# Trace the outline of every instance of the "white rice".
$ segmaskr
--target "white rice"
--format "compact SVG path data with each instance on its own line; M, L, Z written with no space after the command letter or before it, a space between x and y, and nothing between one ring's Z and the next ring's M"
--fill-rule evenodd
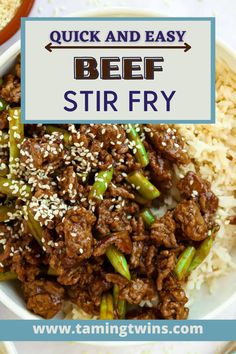
M228 223L229 216L236 215L236 200L235 196L236 190L236 84L236 74L231 71L223 62L217 62L216 79L216 107L217 123L214 125L178 125L174 127L179 130L181 135L185 138L188 152L193 162L187 166L175 167L175 173L178 179L182 177L187 171L191 170L200 173L202 177L208 180L211 184L212 189L219 199L219 206L216 217L218 223L220 228L211 251L205 260L191 275L186 286L186 291L192 304L192 296L196 289L199 290L203 284L207 284L210 290L212 290L216 281L222 276L235 269L236 266L231 257L230 252L236 244L236 227ZM65 312L70 319L85 319L91 317L74 305L68 304ZM168 196L165 200L165 204L160 211L160 218L170 208L175 206L175 199L178 199L178 191L173 187L172 196Z

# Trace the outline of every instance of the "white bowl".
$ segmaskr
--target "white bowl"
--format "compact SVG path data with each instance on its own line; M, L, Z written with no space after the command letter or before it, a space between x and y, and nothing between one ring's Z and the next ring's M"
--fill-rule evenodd
M0 342L1 349L3 349L4 353L5 354L17 354L16 348L15 347L13 343L11 342Z
M206 287L203 286L200 291L199 291L193 304L190 308L190 319L209 319L216 318L222 314L225 309L234 303L236 308L236 292L235 271L220 279L217 285L214 294L210 294ZM24 319L38 319L39 317L33 314L26 309L25 303L21 294L18 286L13 282L0 283L0 301L18 316ZM73 14L73 16L107 16L111 17L120 16L161 16L153 11L120 8L96 10L86 12ZM17 42L4 53L0 58L0 76L6 73L13 64L16 57L20 51L20 42ZM223 44L217 41L217 57L223 59L236 73L236 53ZM233 253L233 258L236 263L236 252Z

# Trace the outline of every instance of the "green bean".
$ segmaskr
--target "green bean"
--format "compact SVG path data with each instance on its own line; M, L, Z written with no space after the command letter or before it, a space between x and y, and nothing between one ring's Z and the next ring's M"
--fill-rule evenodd
M109 183L111 182L113 176L113 172L114 170L112 167L110 170L104 171L100 171L95 178L95 181L89 193L89 198L90 200L94 199L98 199L99 200L103 199L103 196L107 188Z
M7 221L11 219L11 214L15 212L15 206L0 206L0 222L2 222Z
M9 173L9 169L8 169L7 165L3 164L5 165L2 164L0 171L0 177L4 177Z
M27 224L32 235L41 247L42 245L42 235L43 229L38 221L36 220L35 219L32 213L28 207L27 212Z
M8 105L6 101L2 98L0 96L0 112L5 110Z
M149 227L154 223L155 219L150 210L151 209L146 208L141 212L140 216L141 215L145 225L148 227Z
M7 146L8 146L9 136L6 132L2 131L0 131L0 147Z
M218 224L216 224L212 229L210 232L210 235L203 241L201 243L197 250L188 270L188 273L190 273L198 267L205 259L208 255L214 242L215 236L219 229L220 228Z
M209 236L201 243L201 244L197 250L188 270L189 274L190 273L194 270L202 263L209 253L213 244L214 240L213 237Z
M6 272L0 273L0 281L3 281L14 280L18 279L17 273L16 272L8 271ZM48 270L49 271L46 271L42 269L40 272L40 274L45 275L56 275L55 271L50 267Z
M188 246L180 255L179 257L176 265L174 271L178 279L181 280L184 278L188 271L190 265L196 252L196 250L194 247L190 246Z
M24 127L22 123L21 125L21 109L19 108L11 108L13 109L9 109L9 118L10 116L9 125L9 144L10 142L9 149L9 167L10 173L13 178L17 178L16 165L19 161L20 157L20 149L19 145L23 141L24 137Z
M17 274L14 272L9 271L1 273L0 274L0 281L4 281L13 280L17 279Z
M31 188L30 186L26 184L22 181L11 180L7 178L1 177L0 178L0 193L2 193L12 197L18 197L24 199L29 199L32 197Z
M147 166L149 164L149 160L148 155L142 141L141 140L134 124L128 124L127 127L127 133L128 137L131 141L135 143L134 148L135 149L137 150L134 155L135 155L136 159L141 165L143 167Z
M65 129L57 127L53 125L46 125L46 132L51 134L55 132L61 133L63 136L64 142L66 145L70 145L72 140L72 136L70 132Z
M114 316L113 311L113 298L111 294L109 293L104 293L102 296L100 307L100 319L103 320L112 320Z
M143 197L149 200L152 200L160 196L160 192L140 171L133 171L135 172L131 172L127 177L127 181L131 184L132 187L136 188L141 195Z
M135 196L134 200L138 203L142 205L146 205L146 204L150 203L150 200L146 199L139 194L140 193L135 192L134 194Z
M117 250L115 246L112 245L108 247L106 251L106 255L110 262L113 266L116 271L127 279L130 280L131 278L128 265L125 256L118 250Z
M119 299L119 289L118 285L115 284L113 288L113 292L114 306L117 312L118 316L119 319L123 319L125 318L126 310L126 301L124 300Z

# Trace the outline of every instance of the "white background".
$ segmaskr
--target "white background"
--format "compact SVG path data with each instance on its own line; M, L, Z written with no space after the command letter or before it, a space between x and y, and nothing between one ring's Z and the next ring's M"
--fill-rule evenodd
M95 8L101 8L104 6L127 6L135 8L140 8L153 9L161 13L172 16L216 16L216 32L218 37L236 50L236 33L235 29L236 9L236 0L66 0L37 0L31 14L33 16L63 16L72 12ZM18 342L16 346L20 354L62 354L66 353L71 354L121 354L139 354L212 354L219 354L219 349L225 344L221 343L196 343L159 343L144 345L135 345L131 347L122 348L109 348L95 347L83 344L55 342L56 343L47 342L43 343L35 342ZM221 314L221 318L230 319L236 318L236 303L235 306L228 308L225 312ZM0 318L12 319L17 317L4 307L0 305ZM18 34L5 44L0 47L0 55L12 43L18 38Z

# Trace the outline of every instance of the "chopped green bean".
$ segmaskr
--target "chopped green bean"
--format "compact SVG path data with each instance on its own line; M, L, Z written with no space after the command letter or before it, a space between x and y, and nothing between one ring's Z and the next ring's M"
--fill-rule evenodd
M150 203L150 200L146 199L139 194L140 193L135 192L134 194L135 196L134 200L138 203L142 205L146 205L146 204Z
M96 199L100 200L103 199L103 196L108 186L112 179L114 170L112 167L110 170L104 171L100 171L95 178L95 181L89 193L89 199L91 200Z
M0 96L0 112L4 110L5 110L8 105L6 101L2 98Z
M7 146L8 146L9 136L6 132L2 131L0 131L0 147Z
M103 320L111 320L114 318L113 307L113 298L111 294L109 293L104 293L102 296L100 307L100 319Z
M125 256L118 250L117 250L115 246L112 245L107 248L106 255L110 262L113 266L116 271L127 279L130 280L131 278L128 265Z
M2 177L0 177L0 193L2 193L12 197L18 197L24 199L30 199L32 195L31 191L31 187L23 182L23 181L10 180L10 179Z
M2 222L7 221L11 219L11 214L15 212L15 206L0 206L0 222Z
M46 132L51 134L55 132L61 133L63 136L64 142L66 145L70 145L72 140L72 136L70 132L65 129L52 125L46 125Z
M13 280L17 279L17 274L14 272L9 271L1 273L0 274L0 281L4 281Z
M209 253L214 242L213 237L209 236L201 243L201 244L198 249L197 249L193 259L188 270L189 274L190 273L194 270L202 263Z
M154 223L155 219L150 210L151 209L146 208L141 212L140 216L141 215L145 225L148 227L149 227Z
M28 207L27 212L27 224L32 235L39 244L41 247L42 245L42 235L43 229L38 221L36 220L35 219L32 213Z
M126 301L124 300L119 299L119 289L118 285L115 284L113 288L113 292L114 306L117 312L118 316L119 319L123 319L125 318L126 310Z
M131 172L127 177L127 181L131 184L132 187L136 188L141 195L143 197L149 200L152 200L160 196L160 192L140 171L133 171L135 172Z
M141 165L143 167L147 166L149 164L149 160L148 155L142 141L141 140L134 124L128 124L127 127L127 133L128 137L131 141L135 143L134 147L132 148L136 149L136 152L134 154L136 158L136 159Z
M6 177L9 172L9 170L7 166L8 165L3 164L5 165L2 164L0 171L0 177Z
M9 168L11 176L16 179L17 177L16 166L19 162L20 156L20 149L19 145L20 145L24 138L24 127L22 123L21 125L21 109L19 108L11 108L13 109L9 109L9 118L10 116L9 125L9 144L10 142L9 149Z
M196 252L196 250L194 247L190 246L188 246L180 255L179 257L176 265L174 271L178 279L181 280L184 278L188 271L190 265Z

